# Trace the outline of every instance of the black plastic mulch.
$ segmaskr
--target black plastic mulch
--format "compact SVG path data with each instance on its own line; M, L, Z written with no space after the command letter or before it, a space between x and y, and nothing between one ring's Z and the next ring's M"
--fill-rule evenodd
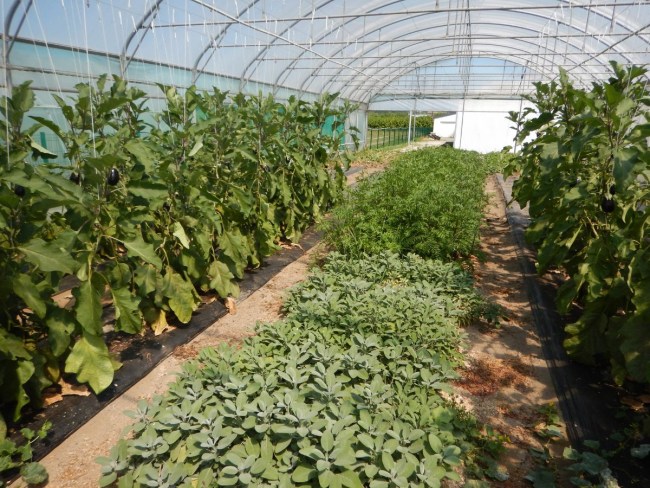
M502 175L496 175L506 201L512 203L506 207L506 215L514 238L517 244L517 252L530 302L534 321L558 400L560 410L565 422L570 442L574 448L582 450L584 440L597 440L603 449L614 450L619 444L616 436L630 426L631 416L621 409L621 398L631 393L613 384L606 367L598 368L577 363L569 358L563 347L564 327L571 322L570 317L561 316L556 310L555 299L557 289L561 283L549 276L539 276L536 270L536 250L525 241L524 232L530 221L527 210L522 210L516 202L512 202L512 177L504 181ZM650 487L650 462L632 458L628 448L610 460L610 466L622 487Z
M64 396L62 400L49 406L32 420L23 426L36 430L48 419L53 425L45 440L34 444L34 460L41 459L101 410L145 376L174 351L177 347L187 343L228 312L220 301L215 301L200 307L194 314L189 324L179 326L158 336L154 336L150 330L143 336L120 334L109 340L109 349L119 340L120 360L123 365L115 374L113 384L99 395L79 396ZM243 300L261 287L288 265L300 257L322 239L320 234L311 227L305 232L300 241L300 245L282 249L268 258L260 268L248 271L240 283L241 293L238 301Z

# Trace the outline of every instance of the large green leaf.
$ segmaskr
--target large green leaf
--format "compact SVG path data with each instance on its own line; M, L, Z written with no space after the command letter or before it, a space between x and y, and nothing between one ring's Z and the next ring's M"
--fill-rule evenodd
M51 130L61 139L62 134L61 129L57 124L49 119L42 117L34 116L30 116L30 118L36 121Z
M31 309L41 318L45 317L47 309L46 304L41 295L36 285L32 281L31 276L26 274L19 274L13 278L12 285L14 293L20 297L25 303Z
M55 244L46 242L39 238L37 238L17 248L25 255L27 260L40 268L43 272L62 272L72 274L78 269L79 265L70 255L66 249L57 248Z
M250 252L247 239L244 237L239 229L234 229L225 231L218 238L218 244L224 254L232 260L236 268L236 272L239 273L247 265Z
M650 313L640 313L628 320L622 329L622 340L620 349L623 354L625 362L625 367L629 376L634 380L643 383L650 383Z
M229 296L237 297L239 294L239 288L234 281L236 279L226 264L220 261L213 261L208 271L208 276L210 279L210 288L216 291L220 297L225 298Z
M111 358L107 347L102 337L100 336L84 332L81 338L78 339L66 361L64 370L68 373L73 373L77 375L77 380L82 383L88 383L95 393L99 393L109 387L114 377L114 364Z
M115 288L111 287L111 292L115 309L116 329L122 331L133 334L139 332L142 328L142 323L141 314L139 310L139 299L133 295L128 287Z
M76 327L76 322L73 313L68 310L60 308L54 308L49 311L45 321L48 328L48 342L55 357L62 356L70 345L71 337Z
M254 198L251 192L233 185L230 185L230 190L233 194L230 200L230 205L236 208L240 209L244 216L249 216L253 208L254 202Z
M158 156L151 145L147 144L144 140L135 138L137 139L131 139L125 144L124 148L136 158L145 168L147 172L151 172L158 160Z
M196 142L191 150L188 154L188 157L192 157L196 155L203 147L203 140L199 138Z
M146 180L144 181L140 181L130 182L128 186L128 192L138 197L143 198L149 201L153 208L160 208L164 204L164 200L169 194L167 187L161 183Z
M188 323L191 319L192 313L196 308L196 302L194 296L194 289L192 283L186 280L179 274L168 268L164 279L164 293L168 298L170 307L177 317L183 323Z
M105 283L97 273L93 273L92 278L81 283L80 286L73 290L73 295L75 298L75 304L74 308L77 320L84 330L91 334L98 336L102 334L103 323L102 320L102 307L101 300Z
M173 230L174 230L173 234L179 241L184 248L189 249L190 247L190 242L185 230L180 222L175 222L173 225Z
M616 151L614 158L613 173L617 188L622 189L627 188L630 183L634 180L636 176L633 171L637 158L637 151L630 148L623 148Z
M152 245L147 243L138 235L136 239L128 241L124 240L122 242L129 252L130 255L137 256L146 262L154 265L157 269L162 269L162 262L156 254Z
M153 266L149 264L145 264L137 267L135 274L135 281L138 286L138 290L141 296L144 296L156 291L158 287L158 281L162 281L160 275L157 269Z
M3 392L3 396L7 402L15 401L13 420L20 418L22 408L29 403L30 399L23 385L27 383L33 375L35 371L32 354L25 348L23 342L17 337L0 327L0 366L3 373L0 377L0 386Z

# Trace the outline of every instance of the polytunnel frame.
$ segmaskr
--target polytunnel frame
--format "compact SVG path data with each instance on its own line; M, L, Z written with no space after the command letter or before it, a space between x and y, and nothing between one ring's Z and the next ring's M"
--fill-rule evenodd
M365 54L381 48L383 44L382 41L370 41L377 44L362 51L357 57L357 59L363 59ZM414 40L410 45L400 48L400 51L410 49L419 44L424 44L432 41L427 41ZM399 40L405 35L410 35L420 33L428 29L420 29L418 30L409 32L396 37L388 42L393 42ZM408 72L399 73L395 76L390 73L389 80L383 85L385 86L391 83L397 77L408 74ZM383 59L379 59L372 64L364 66L365 70L369 68L374 69L376 65L380 63ZM369 32L367 35L371 35L384 29L387 26L383 25ZM480 45L487 45L497 47L502 47L501 43L477 43ZM329 83L332 84L332 80L341 74L341 69L339 71L331 75ZM311 82L310 78L306 77L301 86L301 89L306 89L305 84ZM379 68L381 70L390 69L393 59L391 59L386 66ZM451 44L447 44L442 47L446 47L450 46L453 48L456 44L456 37ZM534 29L518 26L516 27L535 33ZM455 27L465 25L465 23L460 23L447 24ZM500 25L492 23L475 23L474 25ZM313 70L316 72L323 68L323 63ZM435 28L443 27L446 24L442 23L432 27ZM510 56L503 54L503 59L508 61ZM408 18L400 20L400 22L407 20L413 20L413 16ZM469 42L473 41L471 35L466 37ZM524 43L536 45L529 41L521 41ZM448 55L452 58L456 55L462 53L457 53ZM301 60L297 59L291 64L294 65ZM434 49L441 48L437 44ZM376 72L369 76L377 76ZM341 48L336 54L346 48ZM423 64L415 68L426 66ZM522 49L521 51L529 52ZM279 83L279 79L275 81ZM498 41L498 38L493 39Z
M531 52L521 47L508 46L509 51L517 50L517 55L511 52L503 53L497 50L491 51L478 51L474 53L436 54L432 54L429 58L425 57L421 57L422 64L408 71L399 72L394 74L384 75L389 77L388 81L382 82L380 90L402 77L407 75L420 68L434 67L434 63L427 63L427 59L435 58L436 62L443 60L447 60L463 58L485 58L498 59L516 64L525 70L530 70L538 74L543 78L549 80L554 79L553 71L553 67L558 65L551 60L556 56L565 56L556 52L539 53L535 56L545 61L549 59L549 64L532 63L525 56ZM502 48L507 47L502 44L490 43L481 43L478 47L487 47ZM449 43L448 45L437 46L434 49L426 48L421 51L417 51L416 54L425 51L433 51L449 47ZM364 97L375 91L375 95L380 92L377 90L362 90L362 96ZM382 70L391 69L391 66L385 66L378 69ZM600 62L598 66L605 67L609 65ZM588 70L584 69L585 74L591 74ZM514 93L509 96L518 96ZM371 102L374 95L369 98ZM338 72L336 76L341 75ZM523 65L520 61L524 61Z
M579 51L583 50L574 43L566 41L555 36L554 41L560 40L562 44L558 47L554 46L551 50L547 45L544 49L544 53L539 52L535 55L539 58L547 58L551 56L554 57L558 55L562 57L566 60L569 56L576 56L579 54L573 53L568 53L566 47L571 46ZM358 55L357 59L365 58L365 54L366 54L382 47L381 41L369 41L378 44L367 49ZM594 37L593 34L588 34L586 29L581 29L574 25L567 23L561 23L568 28L581 32L583 37ZM626 35L625 39L633 35L637 35L639 31L648 27L649 26L644 26L634 31L629 27L625 25L625 29L629 32L620 35ZM400 48L400 50L406 50L412 48L412 47L426 42L431 42L428 40L414 40L414 42L406 47ZM423 28L415 31L411 31L406 34L404 34L393 39L390 42L398 41L404 35L416 34L427 30L427 28ZM487 25L494 26L503 25L490 22L475 22L470 25ZM527 41L522 41L521 38L516 39L521 43L535 46L540 49L542 45ZM487 45L501 48L502 44L488 43L482 42L484 43L476 43L475 45L483 46ZM578 60L566 71L572 70L583 65L585 61L579 62ZM531 32L538 32L531 28L518 25L517 28L523 30ZM510 57L514 57L507 54L500 54L500 59L511 61ZM394 77L384 84L384 86L388 85L397 77L402 76L409 73L402 73ZM380 26L367 34L370 35L382 30L385 26ZM619 52L619 54L629 62L633 62L629 57L625 55L625 52ZM305 89L305 83L309 83L311 81L308 76L303 82L300 88ZM341 73L341 69L336 73L332 74L330 80L336 78ZM552 60L548 70L552 70L553 66L558 65ZM540 73L545 70L546 62L542 66L542 71L536 69L534 70ZM466 37L470 42L474 39L471 35ZM600 66L606 67L608 63L600 62ZM443 27L446 24L435 25L435 28ZM324 66L322 65L313 70L318 71ZM300 60L295 60L291 65L295 65ZM337 53L341 52L346 47L342 47ZM590 71L583 69L588 76ZM373 68L373 65L363 67L366 68ZM454 23L453 26L462 25L459 23ZM612 48L613 44L608 46L607 50ZM521 49L521 51L529 53L532 51L528 51ZM382 58L381 58L373 64L378 64ZM528 67L530 60L527 60L526 67ZM388 65L381 68L382 70L390 66ZM547 43L551 37L547 35ZM530 14L526 12L526 14L538 16L537 14ZM497 38L491 38L491 40L500 40ZM456 43L454 42L450 45L453 47ZM564 53L561 52L564 45ZM426 65L422 64L420 67L424 67ZM453 54L448 55L453 58ZM280 81L278 77L276 83ZM475 57L480 57L480 55L476 55ZM617 43L621 43L620 39ZM512 45L507 47L512 48ZM649 42L644 40L647 44ZM539 39L539 36L535 37ZM536 66L538 63L534 63ZM441 46L436 46L437 48ZM457 53L457 55L462 53ZM411 20L412 18L407 19Z
M531 53L522 47L508 46L508 49L518 51L518 54L508 53L503 53L496 50L488 52L478 51L475 53L453 53L433 54L429 57L423 56L419 57L421 64L407 71L400 72L395 74L391 73L383 75L389 79L386 81L381 80L382 88L388 85L397 79L410 73L417 69L432 66L428 59L434 58L438 61L442 59L455 59L463 57L477 58L484 57L488 57L505 61L511 62L525 69L531 69L547 79L551 78L546 72L552 71L553 61L549 59L549 66L547 69L546 64L531 63L530 59L526 59L525 55ZM425 51L432 52L454 46L454 42L442 45L437 45L433 48L426 46L422 50L413 52L416 55ZM381 59L373 64L364 66L365 69L376 69L380 71L392 69L392 65L388 65L377 67ZM536 57L543 59L544 61L557 55L564 56L564 54L553 51L550 53L537 53ZM480 42L473 47L484 47L505 48L504 44L496 43ZM313 82L307 77L300 89L309 89L304 84ZM410 49L423 43L417 42L402 49ZM335 78L341 75L341 71L331 75L331 80ZM373 90L365 90L361 98L363 98ZM525 43L536 46L536 44L525 40ZM376 46L369 50L369 52L380 47ZM377 72L369 76L378 76ZM600 62L599 66L607 66ZM335 83L330 80L330 85ZM524 65L519 61L525 61Z
M223 32L227 31L229 25L242 25L256 31L272 37L275 39L280 39L306 52L309 52L327 61L334 63L363 75L364 73L360 70L345 64L315 51L311 48L305 47L284 37L283 34L293 26L307 18L303 18L285 29L281 34L277 34L262 28L257 27L213 6L208 5L201 0L189 0L200 5L233 21L233 24L228 24ZM244 86L251 81L250 77L246 78L246 73L248 69L259 57L259 53L246 67L240 77L240 91L243 91ZM274 94L277 93L278 85L269 83L274 89ZM248 6L247 10L260 1L255 0ZM261 51L266 52L273 41ZM328 0L323 5L330 3L337 0ZM307 91L301 90L295 90L302 94ZM285 88L295 89L290 86ZM310 94L316 92L306 92Z
M570 56L576 56L576 53L569 54L566 50L562 54L562 44L558 50L556 47L549 49L547 45L544 49L545 53L537 53L536 56L544 58L553 57L553 58L558 55L566 59ZM583 33L584 36L588 37L592 37L594 35L587 34L586 30L579 29L578 27L571 24L565 23L561 23L569 28L576 30ZM555 41L559 40L566 47L570 46L575 48L578 50L582 50L574 43L565 41L561 39L559 39L557 35L554 39ZM391 79L382 86L387 86L396 79L400 77L408 74L410 72L403 72L391 77ZM477 45L482 46L505 47L503 44L491 43L475 43L474 48ZM381 47L381 43L380 45L373 46L360 54L358 58L363 58L365 54ZM628 30L627 36L631 36L637 34L639 30L642 30L648 26L642 27L636 31L632 31L632 29L625 26L626 30ZM504 54L499 53L500 55L499 59L514 62L510 58L515 56ZM406 50L411 48L416 45L427 41L416 41L412 44L400 49ZM576 68L582 66L583 62L578 62L576 61L568 71ZM525 30L532 32L537 32L533 29L528 27L519 26L515 26L520 29ZM529 44L536 46L539 50L540 45L534 43L529 41L520 41L520 43ZM492 25L496 26L501 24L489 23L474 23L470 25ZM631 63L631 59L625 55L625 51L617 53ZM374 32L381 31L385 26L381 26L374 30L368 34L373 34ZM542 67L542 71L535 69L535 71L541 74L545 69L546 62ZM448 58L453 58L459 56L457 55L463 53L457 53L455 54L450 54ZM549 68L550 69L557 64L552 59ZM342 72L340 71L332 75L331 79L332 79L339 75ZM470 57L481 57L481 55L476 55L470 54ZM519 50L525 53L529 53L532 51L527 51L523 49ZM371 91L372 90L367 90L364 92L364 96ZM416 33L421 32L427 29L421 29L415 32ZM472 38L473 39L471 35L467 37L471 43ZM520 66L528 68L529 63L527 63L526 66L520 64ZM603 66L607 66L607 64L601 62L600 65ZM547 44L548 40L552 38L552 36L547 36ZM300 88L305 88L304 81ZM424 67L427 65L423 64L417 67ZM365 68L373 67L373 65L368 65L370 66L365 66ZM584 70L586 74L590 74L588 70ZM439 24L436 28L445 25L443 24ZM385 66L380 69L386 69L389 65ZM391 40L391 42L400 38L398 37L395 39ZM452 43L451 46L453 47L456 43ZM528 14L532 15L539 16L537 14ZM407 34L414 34L411 31ZM317 68L318 69L322 68L322 65ZM498 38L494 38L494 40L499 40ZM378 43L381 41L372 41ZM377 64L381 61L378 61L374 64ZM440 47L441 46L436 46L436 49ZM508 46L508 48L512 48L512 46ZM608 49L612 47L609 45ZM452 24L455 25L461 25L459 24ZM535 62L534 65L538 65ZM527 12L523 12L527 14Z
M345 70L352 70L367 78L388 77L388 81L381 80L382 88L387 86L395 80L419 68L429 65L423 62L428 58L421 58L419 64L415 62L413 68L407 71L380 75L376 73L369 75L356 67L354 63L389 42L396 42L399 38L383 41L365 40L371 35L386 29L393 25L420 17L445 15L449 18L451 13L467 13L468 22L453 22L454 27L467 25L469 30L467 36L453 38L452 48L457 45L470 49L448 55L450 59L469 53L471 57L481 57L481 54L472 55L477 46L507 47L512 48L512 44L506 45L502 43L475 43L476 39L471 34L471 25L491 25L517 28L532 32L538 32L540 41L545 36L547 45L544 49L544 56L539 51L536 56L546 58L561 55L565 60L570 59L566 49L570 46L578 51L570 56L579 56L581 50L586 59L576 61L566 70L569 72L579 68L586 74L590 74L584 65L594 59L603 66L607 66L597 58L650 26L650 23L635 30L625 21L627 17L614 14L617 7L631 7L638 5L636 1L625 3L610 2L594 4L592 0L587 4L573 4L573 0L559 0L559 8L578 9L586 11L586 20L584 28L563 19L532 12L539 10L557 10L558 5L533 5L478 7L451 7L451 1L447 8L428 10L418 9L408 10L396 20L382 23L363 35L364 43L360 53L347 64L341 62L335 57L352 43L343 43L341 48L326 55L320 53L299 43L291 41L284 35L300 23L310 19L310 16L276 19L288 23L279 34L254 26L262 19L243 20L239 18L243 13L254 8L261 0L254 0L241 8L234 16L201 0L190 0L191 2L231 20L223 22L216 22L214 25L223 23L224 27L215 35L209 36L210 40L196 58L191 68L187 65L181 68L191 70L192 82L195 82L204 71L198 67L207 52L216 50L218 42L224 38L231 26L240 25L273 37L253 58L246 66L239 77L241 90L250 81L255 70L253 66L267 60L264 56L271 49L278 46L278 41L284 41L302 50L290 62L286 69L276 77L274 81L263 83L270 85L276 94L289 71L305 58L306 53L311 53L322 61L311 70L312 75L307 74L300 83L299 88L286 86L301 93L316 93L309 90L309 86L314 80L313 74L321 71L327 62L338 64L341 67L326 80L321 81L323 86L335 86L334 80ZM567 40L573 36L554 34L544 35L545 27L538 31L531 27L524 27L510 23L480 22L472 24L469 18L472 12L481 11L508 11L518 16L522 15L542 19L540 26L552 22L578 32L583 39L582 48L575 42ZM119 55L121 73L124 77L130 62L134 59L142 42L152 27L163 0L154 0L125 41ZM314 15L318 11L337 0L327 0L313 7L311 19L345 19L320 37L312 44L318 47L336 29L340 29L361 17L385 17L389 19L400 12L379 12L379 10L399 4L399 0L383 3L378 1L372 10L361 15L356 14ZM11 86L11 69L9 63L9 55L18 35L13 36L8 32L20 5L25 5L23 15L16 29L18 34L35 0L14 0L9 9L9 14L5 20L5 29L3 37L3 55L8 83ZM607 42L601 37L587 32L590 24L589 20L592 14L614 23L629 33L615 42ZM546 59L540 70L537 62L532 64L529 58L525 66L518 62L518 56L494 51L490 56L514 63L545 76ZM587 53L583 50L588 37L596 38L607 47L598 53ZM388 65L376 68L383 58L363 67L364 71L369 67L383 71L392 67L396 58L389 58ZM414 40L411 44L402 47L399 51L410 49L419 44L428 44L431 40ZM629 62L633 62L624 50L614 49L616 54ZM362 91L363 97L356 96L357 101L364 101L367 96L371 100L373 90ZM139 32L144 31L133 51L130 55L129 48ZM515 37L518 44L527 44L535 46L541 51L541 45ZM599 9L612 7L612 14L608 15ZM549 40L553 40L555 46L550 50L548 46ZM558 64L552 58L549 70ZM233 79L237 77L204 72ZM650 44L642 35L638 37L644 42ZM203 65L205 67L211 58L212 53ZM522 48L522 53L533 53ZM428 29L421 29L414 32L422 32ZM441 22L436 28L444 26ZM563 45L566 52L561 53ZM561 46L557 50L558 40Z
M164 67L190 71L188 67L180 65L137 58L135 55L147 32L152 29L152 23L163 0L155 0L155 4L148 9L127 38L119 54L87 48L83 50L88 54L101 56L118 61L120 68L120 75L125 78L131 61L136 60L147 63L154 63ZM21 4L25 3L25 11L16 29L17 33L21 28L34 1L14 0L5 19L4 30L2 37L3 47L3 60L8 88L11 89L12 83L12 70L9 61L9 55L13 46L17 41L59 49L75 51L76 47L70 45L23 38L17 35L9 35L10 26L13 22L16 11ZM131 55L128 54L128 47L141 29L145 30L141 39ZM205 73L227 79L238 80L240 78L228 75L210 72ZM62 74L61 71L39 68L40 72L52 74ZM145 80L135 80L141 84L154 84ZM33 71L33 69L22 67L21 71ZM195 83L197 77L193 74L192 78ZM71 75L77 73L62 73L66 75ZM149 25L144 25L149 18ZM10 39L9 47L6 45Z
M469 17L472 11L510 11L515 12L519 15L526 15L537 18L543 19L546 23L551 22L565 26L569 29L575 30L582 33L585 37L594 37L593 34L588 34L587 29L589 25L588 20L585 24L585 28L581 29L577 25L537 13L532 13L528 10L538 10L557 9L557 6L517 6L511 7L448 8L438 11L428 11L420 13L413 11L407 12L410 16L406 18L402 17L394 22L383 24L364 34L365 37L387 28L389 26L398 22L411 21L416 17L422 17L432 15L454 12L467 12ZM573 5L571 0L560 0L570 8L581 9L587 11L587 20L592 13L606 20L610 20L614 23L614 18L607 15L595 9L605 7L613 7L614 12L616 7L627 6L634 6L636 2L628 3L602 3L595 5L591 3L587 5ZM252 73L248 74L254 64L264 61L263 54L267 52L270 48L274 47L275 40L273 40L260 51L249 63L243 71L240 84L240 88L249 80ZM276 79L272 84L275 87L280 86L281 77L284 76L300 61L306 51L303 47L303 50ZM331 31L338 29L359 18L359 16L345 15L351 19L343 22L332 28L330 32L323 35L313 43L318 46L320 41L331 35ZM288 41L284 36L289 30L310 17L304 17L299 19L297 18L291 23L287 25L279 35L274 35L275 39L282 39ZM547 40L552 39L557 43L558 39L564 45L570 45L579 51L584 49L571 42L563 39L558 34L545 36ZM346 45L338 51L327 55L319 55L323 60L320 65L313 69L313 72L317 72L323 65L337 54L347 47ZM615 22L628 32L629 38L648 26L642 27L636 31L630 26L620 21L620 16L619 20ZM373 10L378 10L399 3L399 0L387 3L376 6ZM388 17L397 13L373 12L372 10L363 16L373 16L373 13L379 15ZM310 82L310 76L306 76L303 80L298 91L302 92L306 91L305 83ZM321 9L336 0L328 0L314 8L314 11ZM625 51L617 50L616 53L631 63L631 59L625 55ZM608 46L605 52L620 43L620 41L609 45L601 40L598 41ZM489 23L492 25L501 25L522 28L513 24L503 24ZM249 22L240 22L245 26L253 28ZM372 41L381 45L391 41L378 41ZM573 69L582 65L583 63L576 61ZM366 50L367 53L381 46L376 46ZM468 37L468 41L471 45L472 38L471 33ZM363 51L357 58L358 59L363 59ZM524 28L532 32L536 32L533 28ZM354 69L354 66L347 66L346 69ZM394 78L387 82L384 86L390 84ZM465 23L456 23L453 25L465 25ZM259 0L255 0L250 6L254 5ZM329 16L329 18L337 18L337 16ZM401 49L407 49L412 46L408 46ZM398 76L401 76L408 73L402 73ZM606 67L606 62L601 64ZM439 27L445 24L441 24L435 27ZM544 49L548 52L548 46ZM371 77L374 75L367 75L365 76ZM540 39L543 28L540 32ZM531 41L527 44L534 44ZM336 77L335 73L332 78ZM323 85L327 85L326 81ZM363 101L362 97L359 101ZM417 40L414 45L418 43Z

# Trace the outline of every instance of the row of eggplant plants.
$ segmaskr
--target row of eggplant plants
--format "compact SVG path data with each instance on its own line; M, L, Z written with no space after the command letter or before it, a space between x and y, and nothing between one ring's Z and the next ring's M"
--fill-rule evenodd
M534 107L510 115L516 125L521 152L506 172L519 174L512 193L522 207L528 205L532 221L526 235L537 247L540 273L554 267L567 274L567 280L558 290L557 303L560 312L578 311L577 319L566 327L565 348L574 358L593 364L608 360L613 378L620 384L629 379L650 384L650 241L648 237L650 210L650 153L648 149L650 134L650 95L646 68L633 66L625 68L612 63L612 76L587 90L575 87L565 72L555 82L536 84L536 92L528 98Z
M75 95L64 99L53 94L65 123L58 125L50 119L28 115L36 98L28 82L14 88L0 105L0 276L0 386L2 393L0 407L6 418L19 419L28 405L39 406L43 390L68 373L98 393L108 387L119 364L106 345L102 312L106 300L113 301L116 331L135 335L149 327L160 334L172 319L188 324L203 292L216 292L221 298L238 295L237 281L248 267L257 267L284 239L296 241L308 224L339 197L348 161L339 148L346 131L344 123L353 107L328 94L313 104L292 98L281 104L270 96L229 95L217 90L210 92L161 86L164 109L154 112L146 94L119 78L101 77L96 84L77 84ZM35 132L48 128L64 143L67 165L48 163L55 155L34 141ZM72 284L72 306L61 306L54 298L64 281ZM333 127L330 135L322 129L327 124Z

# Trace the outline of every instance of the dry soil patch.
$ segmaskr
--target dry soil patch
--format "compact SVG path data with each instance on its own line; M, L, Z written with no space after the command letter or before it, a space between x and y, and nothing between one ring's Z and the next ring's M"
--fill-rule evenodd
M467 328L469 339L466 364L457 383L457 399L478 417L481 422L490 426L509 439L501 461L510 473L510 480L494 485L508 487L532 487L523 477L533 469L535 462L530 450L543 448L545 441L535 433L546 419L541 410L547 404L557 405L557 399L534 325L530 304L525 288L516 245L507 222L503 196L494 177L490 177L485 187L490 202L486 205L480 247L482 257L473 262L476 285L481 293L504 309L499 328L492 328L482 324L475 324ZM553 455L559 457L567 441L560 440L549 446Z

